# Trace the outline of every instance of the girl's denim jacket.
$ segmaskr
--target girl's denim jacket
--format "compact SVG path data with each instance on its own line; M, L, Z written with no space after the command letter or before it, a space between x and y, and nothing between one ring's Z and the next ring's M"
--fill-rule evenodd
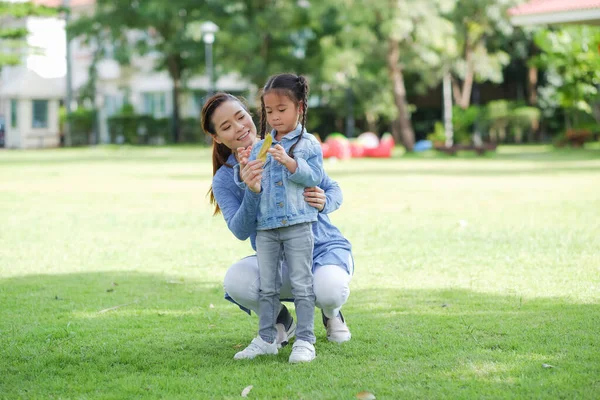
M318 211L306 202L303 194L305 188L318 185L323 177L323 156L321 146L314 136L301 129L300 123L296 129L283 137L281 141L275 141L275 131L270 132L273 137L273 146L280 143L287 153L301 134L302 138L294 149L293 156L297 163L297 169L293 174L284 166L267 153L267 159L263 167L264 171L261 183L261 196L260 203L257 213L257 230L265 230L285 227L306 222L313 222L317 220ZM242 189L248 190L245 183L239 177L239 164L235 166L234 177L236 184ZM264 139L254 145L249 160L255 160Z

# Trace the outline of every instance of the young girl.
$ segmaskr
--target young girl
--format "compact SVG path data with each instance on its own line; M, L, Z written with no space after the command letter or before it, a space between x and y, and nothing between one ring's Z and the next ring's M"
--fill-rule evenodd
M256 246L260 280L259 303L259 334L249 346L235 355L234 359L251 359L259 355L277 354L276 333L276 319L280 309L281 267L284 257L288 265L297 316L296 339L289 359L289 363L308 362L315 358L315 337L313 332L315 299L312 276L313 238L312 223L317 220L318 211L305 202L303 194L305 187L318 185L324 175L322 151L319 143L314 136L307 133L304 127L307 113L308 83L304 77L291 74L281 74L270 77L263 89L261 99L262 107L260 133L262 140L250 149L238 148L238 156L242 165L256 158L264 142L267 122L273 129L270 134L273 146L268 149L261 185L261 196L256 218L257 222ZM240 188L246 185L239 178L239 165L235 176Z

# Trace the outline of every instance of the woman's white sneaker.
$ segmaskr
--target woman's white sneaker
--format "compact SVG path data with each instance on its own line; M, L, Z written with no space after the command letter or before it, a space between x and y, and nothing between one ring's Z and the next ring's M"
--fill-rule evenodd
M246 359L252 359L257 356L264 355L274 355L278 354L278 351L276 342L268 343L258 336L252 340L252 341L245 349L235 354L234 358L235 360Z
M332 342L341 343L351 340L351 334L345 322L343 315L340 311L337 317L331 318L327 318L322 312L323 322L326 328L327 334L327 339Z
M292 319L290 326L286 329L283 323L277 323L276 326L277 334L276 339L277 347L280 348L285 347L293 337L295 334L296 328L296 324Z
M292 349L289 359L289 363L294 363L309 362L315 359L316 355L315 349L313 345L306 341L297 339L294 343Z

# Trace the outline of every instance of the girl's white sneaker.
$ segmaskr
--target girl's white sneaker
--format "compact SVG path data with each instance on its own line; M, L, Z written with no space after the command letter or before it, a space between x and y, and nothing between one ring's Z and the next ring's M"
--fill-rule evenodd
M290 363L294 363L309 362L315 359L316 355L315 349L313 345L307 341L301 340L296 340L293 345L289 360Z
M258 336L252 340L252 341L245 349L235 354L234 358L235 360L246 359L252 359L260 355L274 355L278 354L278 351L276 342L268 343Z

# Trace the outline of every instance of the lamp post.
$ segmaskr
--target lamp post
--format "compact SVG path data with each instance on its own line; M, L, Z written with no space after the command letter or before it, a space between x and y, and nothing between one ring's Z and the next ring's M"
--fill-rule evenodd
M202 23L190 23L188 28L193 38L198 41L202 39L205 44L205 54L206 72L208 79L208 95L212 95L215 91L214 72L212 46L214 42L216 33L218 32L219 28L216 24L211 21L207 21Z
M66 114L64 142L65 147L71 147L71 125L70 121L72 100L72 70L71 57L72 59L71 51L70 36L68 32L68 29L70 21L70 0L63 0L62 5L65 9L65 27L66 49L66 93L65 106Z

